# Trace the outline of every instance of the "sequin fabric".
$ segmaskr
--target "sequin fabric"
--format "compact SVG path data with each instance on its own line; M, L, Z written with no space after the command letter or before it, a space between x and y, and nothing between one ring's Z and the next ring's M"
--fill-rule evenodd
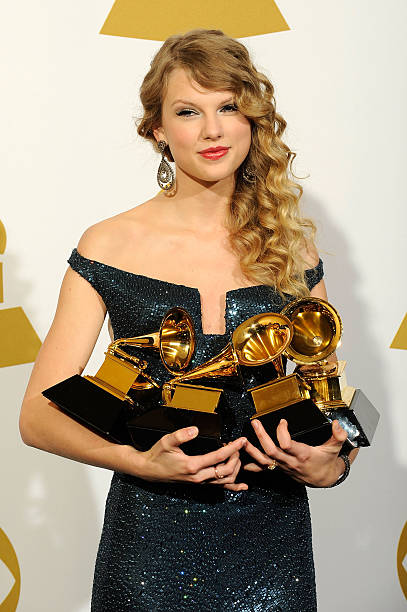
M249 490L235 493L213 485L173 485L147 482L121 473L114 473L106 504L105 519L96 563L91 612L155 612L189 610L204 612L236 610L240 612L315 612L316 600L310 516L305 488L277 470L258 474L241 473L240 480L249 482ZM217 335L203 334L200 297L198 289L130 273L84 257L75 248L69 260L71 267L91 284L103 299L110 317L115 338L136 336L158 330L163 316L170 307L181 306L192 315L196 332L196 349L191 368L219 353L230 339L230 334L240 323L260 312L279 312L284 304L278 293L270 287L261 285L233 290L227 293L225 315L226 333ZM231 388L226 391L227 401L223 416L226 438L237 438L253 409L246 392ZM136 354L150 362L148 371L160 384L170 377L154 351L138 350ZM264 367L244 371L245 384L252 386L270 379L270 372ZM322 261L305 274L311 289L323 276Z

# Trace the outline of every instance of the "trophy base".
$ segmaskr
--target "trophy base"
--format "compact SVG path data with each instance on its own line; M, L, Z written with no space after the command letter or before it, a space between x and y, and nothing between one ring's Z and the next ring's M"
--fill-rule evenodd
M122 444L130 444L131 440L126 427L126 421L130 410L128 404L103 389L80 375L75 375L41 392L44 396L55 404L67 415L92 431L114 442Z
M187 455L199 455L219 449L222 445L221 434L221 419L217 413L203 412L196 410L160 406L139 416L131 418L127 424L133 446L143 451L148 450L164 435L185 427L194 426L198 427L199 433L197 437L179 446Z
M357 429L359 433L355 440L358 447L366 447L371 445L379 421L380 415L376 409L366 396L360 389L356 389L352 387L345 387L343 393L344 399L348 407L341 411Z
M277 438L276 429L281 419L285 419L288 424L288 429L292 439L313 446L317 446L322 444L328 440L332 434L332 426L330 421L316 406L310 399L305 399L294 404L277 409L272 409L268 412L252 415L251 420L258 419L263 425L266 431L278 447L279 443ZM261 449L260 443L250 423L246 423L243 433L249 440L254 445Z

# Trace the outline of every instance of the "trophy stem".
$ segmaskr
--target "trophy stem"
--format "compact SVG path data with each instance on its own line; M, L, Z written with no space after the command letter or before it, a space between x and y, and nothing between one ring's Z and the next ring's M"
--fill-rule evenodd
M285 376L285 372L283 364L283 362L281 354L277 357L277 358L272 361L272 363L277 372L278 378L281 378Z

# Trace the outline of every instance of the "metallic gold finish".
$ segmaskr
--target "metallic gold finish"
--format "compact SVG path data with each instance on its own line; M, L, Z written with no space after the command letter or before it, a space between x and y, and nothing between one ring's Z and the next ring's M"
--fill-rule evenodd
M278 359L283 350L287 347L292 335L292 327L290 321L285 317L275 313L267 313L253 316L236 328L232 335L232 340L219 354L188 372L163 384L162 397L165 405L177 408L185 408L207 412L214 412L220 400L222 390L188 384L193 381L203 379L219 379L239 375L239 365L258 366L272 361L279 373L284 374L282 365Z
M340 327L338 323L339 317L334 318L334 309L326 307L326 303L310 297L310 300L297 300L287 305L278 316L285 322L278 325L271 324L268 328L272 342L260 344L264 350L263 363L270 361L277 367L277 378L254 388L249 389L256 411L251 420L259 418L271 436L275 435L275 429L282 415L288 420L290 429L303 437L304 441L311 441L308 432L320 427L312 441L318 443L329 421L321 415L313 399L317 392L310 381L304 379L301 372L285 376L282 364L282 354L292 358L301 363L323 359L335 349L329 350L336 332ZM318 390L324 385L327 372L336 372L336 367L327 366L325 361L318 369ZM282 335L285 330L286 336Z
M297 370L303 379L306 380L311 387L311 397L321 411L330 411L348 407L347 403L343 400L340 382L340 378L344 371L346 364L345 360L344 361L330 362L323 364L314 364L298 367Z
M263 414L275 411L287 406L300 402L311 397L310 392L311 388L302 378L295 374L291 374L268 382L248 390L251 393L256 412L251 418L252 420Z
M225 346L219 354L188 372L170 381L163 386L163 399L167 406L172 399L175 387L180 382L184 383L205 378L214 379L235 376L239 375L239 365L256 366L272 362L280 374L284 376L283 367L279 360L279 356L288 345L292 335L292 325L287 318L276 313L264 313L250 318L237 327L232 336L232 342Z
M168 402L170 397L172 397L172 392L179 383L184 383L205 378L213 379L234 376L238 374L239 360L233 345L230 343L217 355L186 373L176 378L169 381L163 385L163 398L164 402Z
M268 470L274 470L277 466L278 465L276 460L273 460L272 463L266 466Z
M205 378L214 379L235 376L239 374L239 360L233 344L230 343L217 355L177 378L171 380L164 384L162 390L162 398L165 405L175 407L179 407L206 412L214 412L220 400L222 390L194 385L185 385L185 389L188 388L188 404L186 398L186 391L182 392L178 391L178 387L188 382ZM174 405L180 396L180 404ZM213 395L213 391L218 392L217 396Z
M347 407L341 396L340 377L344 371L346 362L326 362L327 357L333 353L338 346L342 333L342 324L340 316L334 307L326 301L319 298L309 297L290 302L282 311L292 322L294 331L292 341L284 353L287 357L300 365L296 369L296 373L311 386L311 398L321 411L329 411Z
M164 382L163 389L163 396L165 404L170 407L192 410L203 412L214 413L219 403L222 392L222 389L215 388L196 385L190 385L176 382L175 386Z
M138 364L133 361L128 361L106 351L106 356L104 362L94 377L86 374L85 378L121 400L125 400L132 404L134 403L127 394L131 387L142 371L146 363L142 361Z
M188 366L192 358L195 348L195 335L193 322L187 311L182 308L176 307L169 310L165 315L162 321L159 331L143 336L128 338L121 338L116 340L109 345L109 352L116 354L121 351L121 355L129 356L118 348L123 345L141 348L152 348L160 351L160 355L163 363L167 370L175 376L180 375Z
M298 364L313 364L325 361L327 357L333 353L338 345L342 334L342 324L340 316L334 307L326 301L319 298L310 297L292 301L280 312L291 321L293 328L293 337L291 343L284 352L287 357Z
M263 313L250 318L237 327L232 336L232 342L235 348L238 358L240 364L247 366L257 366L266 364L272 362L280 376L284 376L284 371L281 358L281 355L288 346L291 340L293 333L293 327L289 319L283 315L275 313Z

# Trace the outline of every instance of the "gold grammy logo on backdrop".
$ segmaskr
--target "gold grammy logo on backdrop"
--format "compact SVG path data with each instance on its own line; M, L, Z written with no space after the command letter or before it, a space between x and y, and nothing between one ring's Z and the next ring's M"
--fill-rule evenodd
M283 31L290 29L276 4L273 0L255 0L251 2L244 0L209 0L199 2L191 0L157 0L153 4L139 0L116 0L100 32L102 34L152 40L164 40L169 36L178 32L184 32L197 28L220 29L232 37L238 38Z
M0 367L12 366L25 363L34 362L41 345L41 342L25 313L22 307L15 307L13 308L0 309ZM0 255L5 252L6 244L6 231L2 222L0 220ZM3 277L3 263L0 261L0 303L4 302Z
M403 349L407 350L407 314L406 314L389 348Z
M398 575L402 591L407 600L407 521L402 531L399 542L397 552L397 565ZM407 314L406 314L390 346L390 348L407 350Z
M407 598L407 522L406 522L402 531L399 542L397 553L397 569L401 587L405 597Z
M14 579L14 583L2 601L1 598L5 595L0 591L0 612L15 612L19 600L21 581L20 569L16 553L10 541L3 530L0 527L0 563L3 563L9 571Z

